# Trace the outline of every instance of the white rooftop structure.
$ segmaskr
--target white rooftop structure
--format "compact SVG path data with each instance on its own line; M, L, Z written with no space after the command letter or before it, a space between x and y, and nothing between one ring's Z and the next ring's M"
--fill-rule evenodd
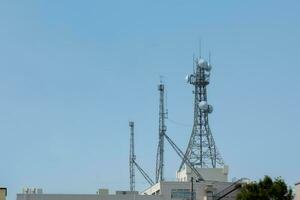
M40 188L31 188L25 187L25 189L24 187L22 191L23 193L24 194L43 194L43 190Z
M186 165L183 170L179 171L176 175L177 181L166 181L160 182L156 184L142 192L142 194L149 195L160 195L162 200L190 200L192 193L195 200L207 200L223 196L227 199L235 199L238 189L242 182L241 181L235 182L228 182L228 166L224 166L224 168L195 168L201 175L204 180L198 182L194 181L192 185L191 178L197 180L195 173L189 168Z
M223 182L227 182L228 180L228 176L229 168L226 164L223 168L196 168L196 169L201 175L204 180L215 181ZM190 181L192 176L193 177L195 181L197 178L196 174L188 167L186 165L182 170L177 172L176 175L177 181L181 182L186 181Z
M25 193L17 194L17 200L190 200L193 195L193 200L212 200L217 199L222 196L227 200L235 200L237 192L236 188L237 184L229 183L231 182L209 181L193 182L193 184L190 182L168 181L164 181L158 183L147 189L139 194L138 192L124 191L117 191L116 194L108 194L106 190L102 190L97 192L97 194L47 194L29 193Z
M17 194L17 200L160 200L160 196L153 196L133 194L113 194L108 195L92 194Z
M177 181L161 181L150 187L140 193L136 191L118 191L114 194L109 194L108 189L99 189L96 194L44 194L36 192L29 192L35 190L25 189L22 194L17 194L17 200L191 200L193 196L193 200L210 200L221 199L234 200L243 181L232 182L228 182L228 166L224 166L224 168L196 168L204 180L199 182L195 181L191 182L192 179L197 180L196 176L191 169L186 166L179 172L177 172Z

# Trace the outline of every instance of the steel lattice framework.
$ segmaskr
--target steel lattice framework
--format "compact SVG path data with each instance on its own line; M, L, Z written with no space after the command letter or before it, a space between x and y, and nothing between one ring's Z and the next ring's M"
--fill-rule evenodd
M221 157L220 153L219 153L209 126L208 116L213 110L212 106L207 103L207 86L209 83L211 67L211 64L204 60L200 58L193 61L196 63L196 68L192 75L187 76L187 80L190 84L194 85L194 118L193 127L188 146L186 150L184 159L187 159L194 167L203 168L214 168L225 165ZM184 167L184 160L183 160L180 166L179 171Z
M161 182L159 181L164 181L164 136L166 131L166 127L165 123L166 115L164 103L164 84L160 83L158 87L159 92L160 96L159 111L159 141L157 150L156 163L156 183Z
M130 182L130 191L135 191L135 160L136 158L134 150L134 122L130 121L132 122L129 122L130 132L130 145L129 162L129 166Z

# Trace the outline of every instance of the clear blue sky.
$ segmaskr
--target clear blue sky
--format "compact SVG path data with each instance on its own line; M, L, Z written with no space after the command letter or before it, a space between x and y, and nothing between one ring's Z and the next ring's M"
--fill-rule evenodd
M190 126L180 126L168 121L168 133L182 149L186 147L191 130L193 107L192 87L185 82L184 77L192 71L192 54L198 53L199 39L203 41L203 57L212 52L213 68L209 90L209 101L214 107L214 112L210 117L210 125L218 147L230 169L230 176L257 179L264 175L281 176L291 185L300 180L299 168L300 114L300 62L299 58L300 46L300 1L259 0L247 1L184 1L180 0L164 1L74 1L68 0L38 1L29 0L25 1L0 1L0 151L1 155L0 172L0 185L9 187L9 200L15 200L15 194L25 186L42 187L46 193L95 193L99 187L123 190L128 189L128 120L134 120L136 124L136 152L138 161L153 177L154 173L158 125L158 95L157 86L160 74L164 76L168 92L169 118ZM166 177L173 180L180 161L168 145L166 151ZM137 188L142 189L148 184L137 174Z

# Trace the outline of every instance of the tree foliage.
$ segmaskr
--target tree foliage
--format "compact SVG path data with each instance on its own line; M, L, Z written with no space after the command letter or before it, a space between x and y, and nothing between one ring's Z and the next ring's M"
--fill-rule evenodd
M275 180L271 180L273 179L268 176L265 176L264 179L260 180L259 182L255 182L244 185L241 190L237 197L237 200L292 200L293 198L293 194L291 188L289 188L282 178L275 178Z

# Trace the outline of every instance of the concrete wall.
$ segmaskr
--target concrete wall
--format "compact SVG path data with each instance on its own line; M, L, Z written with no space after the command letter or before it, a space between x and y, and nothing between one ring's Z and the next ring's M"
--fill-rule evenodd
M96 195L82 194L75 195L73 194L17 194L17 200L161 200L160 196L146 195L100 195L94 194Z
M211 187L214 188L215 192L221 191L230 185L231 185L231 183L225 182L214 182L207 181L203 182L198 182L200 183L194 182L194 190L196 194L196 200L203 200L206 196L206 189L207 187ZM185 182L187 183L183 184L179 182L174 182L172 183L162 184L161 193L165 198L166 199L171 200L171 190L174 189L190 189L191 187L191 183L189 182Z
M71 194L17 194L17 200L178 200L180 199L171 198L172 191L177 190L181 195L182 189L188 190L187 194L191 194L189 192L191 188L191 183L189 182L167 181L169 182L160 182L149 188L140 194L120 194L108 195L90 194L92 195L86 194L77 194L79 195ZM203 200L207 199L208 200L207 196L208 192L215 194L223 190L232 184L231 182L204 181L200 182L194 182L194 189L196 200ZM234 200L236 196L236 191L224 199L230 200Z
M7 189L5 188L0 188L0 200L5 200L6 198L7 193Z
M295 189L296 193L295 200L300 200L300 182L295 185Z
M212 181L227 182L228 180L228 174L229 168L228 166L224 166L224 168L196 168L196 169L201 175L204 180ZM196 181L197 177L193 171L188 167L186 166L185 168L180 171L177 172L176 175L177 180L182 182L183 181L190 181L192 176Z
M149 195L158 194L158 193L160 194L161 183L163 182L158 182L160 183L157 183L154 185L150 187L141 193L144 194Z
M159 193L161 197L161 199L167 200L171 200L171 194L173 189L186 189L190 190L191 188L191 183L189 182L179 182L176 181L172 182L162 182L153 186L150 188L141 193L150 195L154 193ZM207 195L207 191L213 191L214 193L218 193L232 184L231 182L223 182L209 181L206 181L202 182L194 182L194 190L196 194L196 200L203 200L205 199ZM235 193L230 194L226 199L235 199L236 195L236 191Z

